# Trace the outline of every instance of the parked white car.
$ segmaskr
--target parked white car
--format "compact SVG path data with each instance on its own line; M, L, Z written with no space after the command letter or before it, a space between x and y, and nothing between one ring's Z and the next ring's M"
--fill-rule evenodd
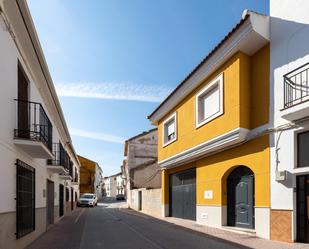
M77 203L77 206L91 206L93 207L97 205L98 200L96 194L90 193L85 193L81 195Z

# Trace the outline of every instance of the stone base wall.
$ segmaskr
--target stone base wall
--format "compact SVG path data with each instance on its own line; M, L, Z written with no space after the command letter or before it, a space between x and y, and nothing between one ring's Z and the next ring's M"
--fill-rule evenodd
M270 213L270 236L271 240L274 240L286 242L293 242L292 237L292 211L290 210L276 210L272 209Z
M148 214L156 216L161 216L162 214L161 193L161 189L146 189L142 188L144 189L136 189L130 190L130 196L131 194L130 203L128 203L129 207L135 210L138 210L139 200L139 196L138 192L141 191L142 193L142 204L141 211L142 211Z
M42 208L37 208L35 211L36 218L35 231L32 232L17 240L16 237L16 212L0 213L0 249L23 249L37 238L46 231L46 207Z

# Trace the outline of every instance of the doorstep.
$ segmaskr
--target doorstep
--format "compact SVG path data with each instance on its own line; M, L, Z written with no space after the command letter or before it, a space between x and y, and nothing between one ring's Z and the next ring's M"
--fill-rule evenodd
M234 232L237 233L244 234L255 237L256 236L256 232L255 229L249 229L237 227L227 226L221 226L221 229L228 231Z

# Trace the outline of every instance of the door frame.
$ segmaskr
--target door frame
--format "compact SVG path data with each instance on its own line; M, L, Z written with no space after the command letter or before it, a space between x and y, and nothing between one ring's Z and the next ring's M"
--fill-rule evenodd
M65 208L64 202L65 198L64 197L64 190L65 186L63 184L59 184L59 217L62 217L64 214L64 206ZM62 203L61 200L61 195L62 197Z
M18 98L17 107L17 122L18 136L24 138L29 138L30 136L30 132L31 112L29 108L30 107L28 102L30 98L30 85L29 87L30 82L28 77L22 65L21 65L20 61L18 61L17 70L17 100Z
M141 211L142 209L142 192L140 189L138 192L138 210Z
M71 211L75 210L74 209L74 191L72 186L71 188Z
M296 176L296 230L296 241L298 242L305 243L309 243L309 236L306 238L301 237L299 229L300 229L300 222L299 222L301 214L300 205L300 199L299 201L300 195L299 197L300 193L299 187L300 181L301 178L305 178L304 180L305 182L309 180L309 174L303 174L305 175L300 175ZM305 202L305 211L307 211L308 205L308 203L306 193L307 193L309 189L307 184L305 184L304 191L306 192L304 197L306 201ZM307 234L309 229L309 224L305 225L305 229L302 233Z
M54 182L48 179L47 178L46 185L46 218L47 226L54 224L55 218L54 209L54 205L55 191ZM50 191L49 190L51 189L49 189L51 185L53 186L52 197L49 196ZM52 205L49 205L49 201L51 201ZM51 215L51 217L49 217L49 213ZM50 213L48 212L52 212ZM51 218L51 220L49 219Z
M255 229L255 180L254 173L250 168L246 166L241 165L236 167L229 173L229 174L226 180L227 196L227 225L229 226L242 228L251 229ZM237 225L236 216L236 191L232 191L231 187L229 187L233 179L232 177L234 172L235 174L237 169L238 171L241 167L242 168L247 171L247 174L242 175L241 177L251 177L252 179L252 187L251 201L247 201L252 203L251 204L251 211L252 215L250 224L247 226L241 226ZM234 196L234 200L230 198Z

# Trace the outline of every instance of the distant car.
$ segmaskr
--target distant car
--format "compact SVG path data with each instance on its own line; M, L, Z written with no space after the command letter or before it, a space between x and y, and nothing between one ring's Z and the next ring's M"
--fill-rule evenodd
M125 195L121 194L117 194L116 196L116 200L125 200Z
M98 201L96 194L90 193L84 193L86 194L82 194L79 199L77 203L78 208L79 207L84 206L91 206L93 207L97 205L97 201Z

